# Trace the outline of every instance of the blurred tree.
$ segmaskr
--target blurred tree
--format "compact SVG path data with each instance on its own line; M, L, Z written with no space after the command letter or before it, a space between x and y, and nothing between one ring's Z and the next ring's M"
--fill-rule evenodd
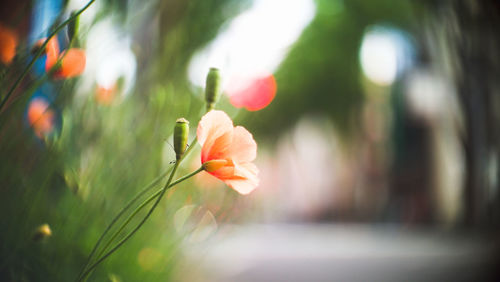
M433 54L445 73L453 80L460 100L464 118L463 144L465 152L466 170L464 203L465 209L465 223L469 226L498 227L500 216L500 164L500 115L500 105L498 75L500 71L500 39L497 28L500 23L500 2L496 0L477 1L469 0L458 0L456 1L429 1L425 2L430 14L428 30L428 35L431 42L438 42L434 46Z
M394 1L386 0L368 1L354 0L348 1L316 0L316 16L292 48L275 74L278 87L278 91L275 99L270 106L256 114L250 121L251 131L263 134L272 138L276 137L276 130L284 130L295 123L301 116L307 113L321 113L329 115L342 133L347 133L357 126L356 120L363 100L363 91L361 85L361 75L358 54L361 42L365 29L370 25L383 23L393 25L410 31L413 27L412 3L408 1Z
M156 72L153 78L159 81L173 81L187 83L187 65L195 51L211 41L218 33L221 26L243 10L250 3L249 1L227 0L189 1L185 1L170 0L158 2L159 20L159 32L160 40L157 51L158 57L154 57L156 64L154 68Z

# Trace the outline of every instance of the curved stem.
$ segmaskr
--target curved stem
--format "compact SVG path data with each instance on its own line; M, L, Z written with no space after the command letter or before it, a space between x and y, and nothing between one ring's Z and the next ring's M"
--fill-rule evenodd
M168 190L170 188L195 175L203 170L202 166L200 168L189 174L184 176L173 182L167 187L162 188L157 191L146 200L139 206L138 206L121 226L114 234L103 248L97 257L101 257L102 255L111 244L114 240L123 230L137 213L141 210L154 199L161 194L164 190Z
M147 192L155 186L169 173L170 173L173 167L171 167L165 172L156 178L130 200L125 207L122 208L117 215L113 218L111 222L103 232L90 253L85 264L78 275L79 278L82 274L89 265L92 258L96 252L99 246L104 239L105 235L109 232L114 225L129 208L141 197ZM177 180L170 185L173 186L185 180L190 177L199 172L198 170L196 173L187 175ZM194 139L191 144L186 151L183 158L187 156L192 150L195 146L197 142L197 139ZM109 245L108 243L101 253L97 256L99 257L102 253ZM160 190L154 194L159 194Z
M167 182L162 192L158 198L150 209L146 215L136 227L114 247L108 252L99 259L93 264L79 277L77 281L81 281L98 265L122 245L139 230L152 213L159 203L166 190L170 184L174 175L177 170L179 166L180 162L176 162ZM141 206L148 204L145 201Z
M88 266L91 260L105 236L111 229L114 225L127 210L141 197L147 192L159 183L171 170L171 167L167 171L156 178L146 186L143 190L138 193L128 202L126 206L121 209L117 215L113 218L111 222L104 231L99 238L87 259L87 260L84 266L81 270L78 276L80 276L83 272Z
M69 23L77 17L87 9L91 5L96 1L94 0L90 0L85 6L62 23L53 30L49 35L33 57L28 65L21 74L10 89L6 96L2 100L0 103L0 115L3 108L10 97L14 92L17 88L28 72L33 66L36 60L40 57L47 45L49 40L53 37Z
M133 217L141 209L154 199L155 196L157 199L146 215L136 227L125 237L113 247L110 251L105 254L93 264L79 277L77 281L81 281L96 267L103 261L120 247L138 231L149 217L158 205L161 200L167 189L173 186L170 185L173 177L176 171L179 166L182 158L176 162L167 182L163 188L145 201L136 209L132 215ZM191 174L184 177L180 179L184 180L201 171L200 169Z

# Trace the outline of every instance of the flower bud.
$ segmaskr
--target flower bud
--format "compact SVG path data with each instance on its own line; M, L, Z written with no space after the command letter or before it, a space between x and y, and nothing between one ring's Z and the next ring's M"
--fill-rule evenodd
M47 224L41 224L36 230L33 236L33 240L35 241L39 241L52 235L52 232L49 225Z
M176 154L176 160L179 160L181 158L185 151L187 146L189 131L189 123L186 119L182 118L178 118L180 119L177 119L176 124L174 130L174 150Z
M74 40L78 34L79 24L79 16L77 16L69 23L68 28L68 37L70 41L70 42ZM76 13L76 11L72 11L74 12L71 12L70 17L73 17Z
M204 170L208 172L213 172L221 168L227 164L228 162L227 160L219 159L215 160L211 160L206 162L202 165Z
M209 72L206 79L205 97L207 105L207 111L214 109L215 105L217 102L220 96L220 77L219 70L216 68L210 68Z

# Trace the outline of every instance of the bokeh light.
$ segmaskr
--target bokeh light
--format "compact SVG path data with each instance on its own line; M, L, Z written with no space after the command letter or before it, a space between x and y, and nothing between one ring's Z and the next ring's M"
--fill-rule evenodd
M396 29L382 26L375 26L369 28L363 37L359 55L361 65L364 75L374 83L383 86L390 86L400 74L409 67L413 60L414 52L410 42L406 35Z

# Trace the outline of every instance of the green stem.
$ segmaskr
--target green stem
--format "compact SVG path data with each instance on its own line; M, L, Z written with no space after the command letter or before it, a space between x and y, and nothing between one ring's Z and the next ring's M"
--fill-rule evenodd
M132 200L130 200L128 204L119 211L119 212L113 219L102 234L94 246L93 249L88 257L86 262L84 266L78 275L79 277L88 266L91 260L105 236L111 229L114 225L129 208L141 197L147 192L158 184L159 181L164 178L167 174L171 172L171 167L167 171L156 178L141 191L134 196ZM197 143L197 139L194 139L184 154L184 158L190 153ZM183 181L192 176L191 174L174 181L171 186L175 185ZM103 251L107 248L109 244L103 249ZM155 193L157 194L160 192L158 191ZM99 256L103 253L101 252Z
M116 249L117 249L118 245L95 263L82 275L82 272L86 269L97 250L104 237L124 213L142 196L148 191L156 185L164 176L170 172L169 170L155 179L144 189L137 194L117 215L107 227L96 243L84 266L80 272L78 276L80 281L89 274L91 270L97 266L97 264L104 260L108 256ZM182 158L176 162L176 166L192 151L197 143L197 139L195 138L187 149ZM193 173L179 179L173 183L167 189L171 187L200 172L202 170L198 170ZM104 250L106 250L112 240L110 240L103 250L99 255L100 256ZM155 197L165 189L161 189L153 195ZM116 236L116 233L113 237L113 240ZM207 108L207 113L209 110Z
M103 261L120 247L139 230L149 217L158 205L166 191L170 186L173 177L179 166L182 159L181 159L176 162L167 182L164 187L153 196L149 198L138 207L129 218L133 217L141 209L149 203L157 196L157 199L146 215L136 227L126 236L119 242L109 251L100 258L93 264L79 277L77 281L81 281L96 267ZM188 178L202 170L198 170L185 177L181 178L183 180Z
M176 171L179 166L180 162L176 162L173 169L161 194L146 215L134 229L126 236L113 248L99 259L86 270L76 281L81 281L86 278L87 275L98 265L122 245L132 236L139 230L152 213L159 203L163 195L170 184ZM140 205L141 208L149 202L147 201ZM137 213L138 209L136 209L132 216Z
M123 230L137 213L154 199L162 193L165 189L167 190L172 187L193 176L202 171L203 169L201 166L200 168L193 172L189 174L182 177L175 181L167 187L162 188L157 191L146 200L138 207L134 210L134 211L114 234L110 239L108 242L101 251L97 257L101 257L102 255L111 244L114 240Z
M53 37L69 23L78 16L82 13L91 5L96 1L94 0L90 0L85 6L66 20L52 31L41 46L37 51L35 55L19 77L18 78L10 89L6 96L2 100L0 103L0 114L7 101L17 88L29 71L33 66L35 62L41 55L45 49L47 45L49 40Z
M120 210L120 211L113 219L102 234L94 246L94 247L87 259L87 260L84 266L81 270L78 276L80 276L87 267L98 248L105 236L120 218L135 202L147 192L159 183L171 170L171 168L167 170L167 171L156 178L150 183L141 191L134 196L132 200L130 200L128 204Z

